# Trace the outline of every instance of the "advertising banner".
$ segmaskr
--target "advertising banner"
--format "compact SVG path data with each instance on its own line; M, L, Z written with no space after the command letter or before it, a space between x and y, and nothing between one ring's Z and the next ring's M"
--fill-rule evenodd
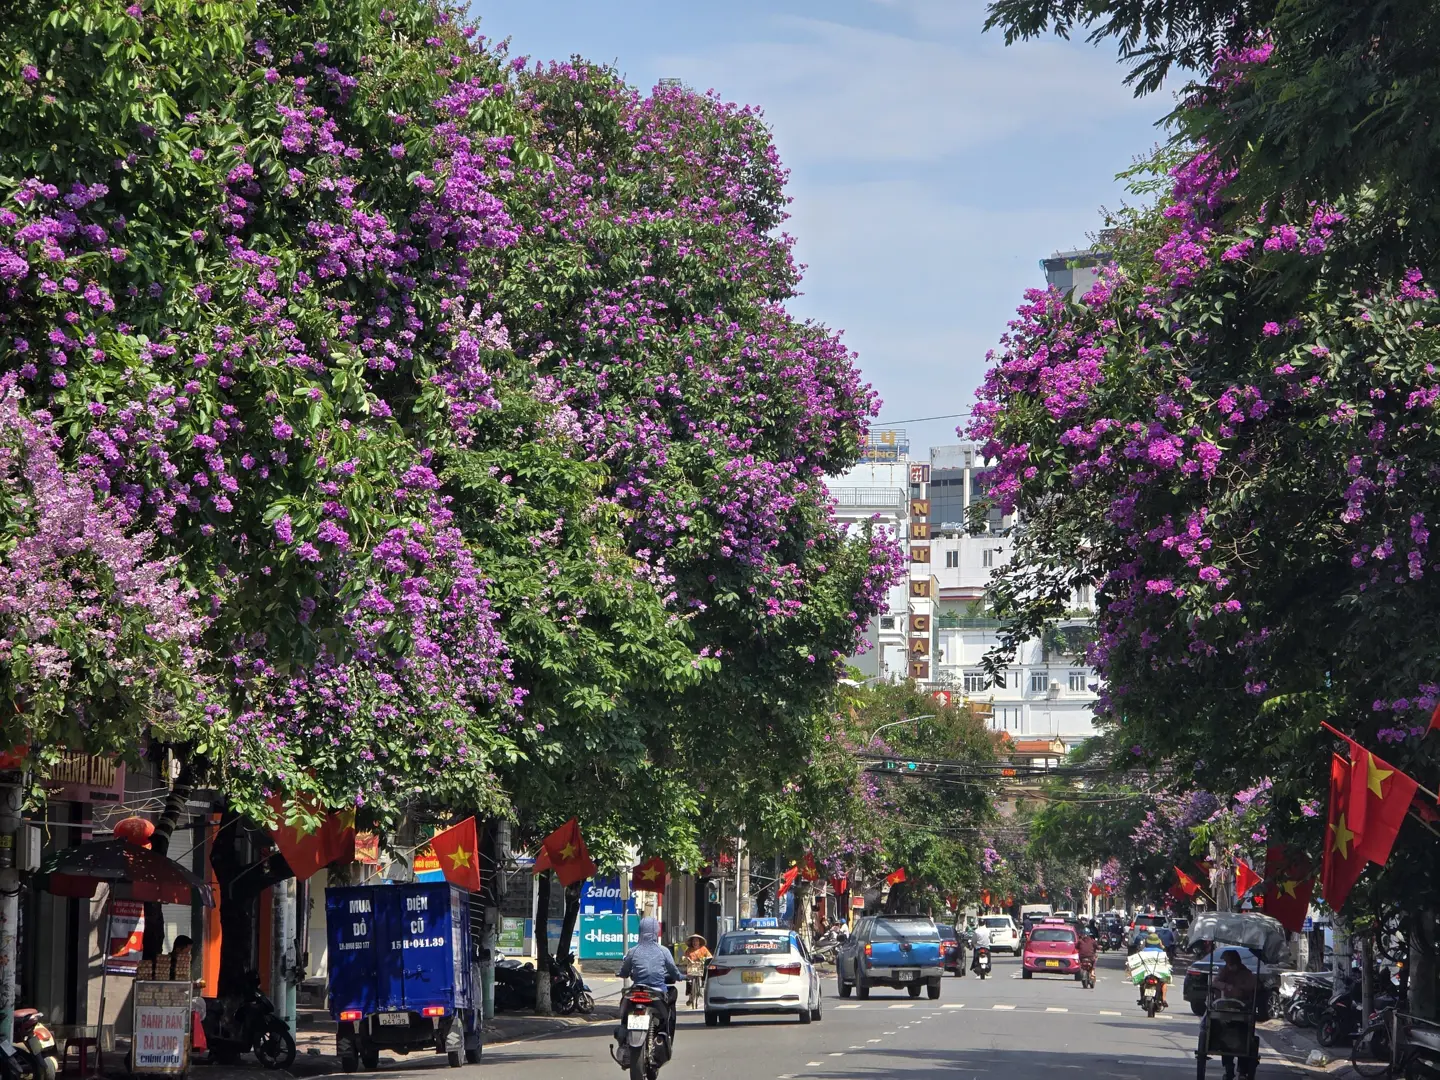
M108 924L105 970L107 974L135 976L143 949L144 921L144 903L136 900L115 900L111 902Z
M620 875L598 876L587 881L582 889L580 910L582 914L620 914L622 907L622 896ZM628 904L628 912L634 914L636 910L633 895Z
M135 983L133 1010L133 1073L138 1074L182 1074L188 1069L188 1040L191 1016L191 984L184 982L156 982L140 980Z
M625 956L626 934L619 914L582 914L579 919L578 932L578 956L582 961L588 959L621 959ZM638 939L639 917L633 914L625 917L628 924L628 942L632 947Z

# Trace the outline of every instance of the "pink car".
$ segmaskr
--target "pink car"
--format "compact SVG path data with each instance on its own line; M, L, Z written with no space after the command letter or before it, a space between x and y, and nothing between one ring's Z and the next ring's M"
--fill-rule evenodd
M1041 923L1034 926L1025 944L1022 961L1022 978L1029 979L1036 973L1069 975L1078 980L1082 978L1077 949L1076 931L1068 925L1049 923Z

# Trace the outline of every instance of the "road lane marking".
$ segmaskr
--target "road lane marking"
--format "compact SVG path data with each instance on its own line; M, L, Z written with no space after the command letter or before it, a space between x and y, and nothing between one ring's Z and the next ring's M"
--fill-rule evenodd
M828 1056L833 1058L838 1057L844 1056L844 1052L831 1052Z
M877 1038L867 1040L868 1043L878 1043L882 1041L881 1039Z
M887 1007L891 1009L902 1009L907 1010L913 1008L913 1004L907 1003L903 1003L901 1004L892 1004Z
M1068 1013L1068 1008L1064 1007L1048 1007L1044 1010L1048 1013Z
M806 1067L816 1067L820 1066L824 1063L820 1061L811 1061L806 1063Z
M1012 1011L1015 1009L1015 1005L1004 1004L996 1004L991 1006L993 1011Z
M863 1006L856 1004L847 1004L835 1006L836 1010L858 1010Z
M1098 1015L1105 1016L1121 1016L1125 1014L1119 1011L1104 1010L1100 1010Z
M952 1003L950 1004L946 1004L941 1007L944 1009L961 1009L965 1008L965 1003Z

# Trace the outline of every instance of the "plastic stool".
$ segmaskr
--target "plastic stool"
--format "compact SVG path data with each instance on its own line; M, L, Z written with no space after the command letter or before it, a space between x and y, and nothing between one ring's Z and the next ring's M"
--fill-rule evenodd
M62 1054L61 1069L62 1073L69 1071L72 1048L76 1050L76 1061L78 1074L83 1077L101 1073L103 1069L103 1054L99 1047L99 1039L95 1037L72 1037L66 1039ZM95 1066L93 1073L89 1068L89 1052L93 1048L95 1055Z

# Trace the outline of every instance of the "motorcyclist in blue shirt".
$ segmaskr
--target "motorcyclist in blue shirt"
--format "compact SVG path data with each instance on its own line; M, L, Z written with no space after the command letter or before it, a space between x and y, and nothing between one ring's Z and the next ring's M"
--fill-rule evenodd
M629 979L634 986L648 988L655 996L658 1003L663 1002L661 1013L668 1039L673 1047L677 991L673 987L684 978L669 950L659 943L660 922L654 917L646 916L639 922L639 939L636 945L624 958L618 972L620 979ZM622 1006L622 1027L627 1010Z

